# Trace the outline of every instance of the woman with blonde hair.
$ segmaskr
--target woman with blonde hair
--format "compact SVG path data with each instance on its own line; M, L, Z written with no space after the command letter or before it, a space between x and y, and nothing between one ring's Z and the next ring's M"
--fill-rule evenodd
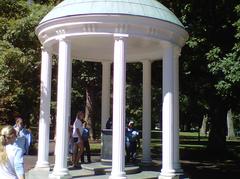
M1 178L12 179L24 179L24 173L23 160L23 156L22 149L12 144L15 142L16 138L16 132L14 128L12 126L8 125L8 126L3 127L0 134L0 174Z

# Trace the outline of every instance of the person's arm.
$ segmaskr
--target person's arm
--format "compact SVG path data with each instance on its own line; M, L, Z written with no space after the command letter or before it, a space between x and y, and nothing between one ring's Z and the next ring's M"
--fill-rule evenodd
M136 147L140 148L141 146L139 133L137 130L137 144L138 146Z
M24 173L23 160L23 154L22 150L18 149L20 150L17 150L14 160L14 165L15 171L19 179L25 179Z
M141 146L140 140L138 136L137 142L138 144L138 148L142 147Z
M79 137L80 141L82 141L82 136L79 128L76 129L76 130Z

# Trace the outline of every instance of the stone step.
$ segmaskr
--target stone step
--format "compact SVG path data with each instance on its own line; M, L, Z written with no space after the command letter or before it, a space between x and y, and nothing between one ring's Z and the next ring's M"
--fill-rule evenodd
M60 177L62 179L66 179L71 178L78 179L108 179L111 174L111 165L104 165L103 166L101 162L92 162L94 163L86 164L82 164L80 168L76 168L68 167L70 176ZM159 172L153 171L141 171L139 167L140 166L131 165L127 164L125 167L125 171L128 179L157 179L159 175ZM50 169L51 170L34 169L36 168L34 168L30 170L26 173L26 179L49 179L51 175L53 167L51 164Z
M70 170L69 172L71 176L70 178L79 179L108 179L110 175L110 173L103 175L95 175L92 171L84 169L78 169L76 170ZM149 171L144 171L133 174L127 174L127 178L130 179L157 179L159 174L159 172ZM52 172L46 171L39 171L33 169L26 173L26 179L48 179L51 177L49 177L51 173ZM67 177L63 177L62 179L69 178Z
M99 175L110 174L111 172L111 165L104 165L100 162L94 162L96 163L84 164L81 165L82 169L93 171L96 174L94 175ZM132 164L129 164L125 165L125 170L126 174L135 174L140 172L140 170L139 166L137 166Z
M134 174L127 174L127 179L158 179L159 172L149 171L144 171ZM111 174L108 174L104 175L97 175L89 177L90 176L86 177L81 177L81 179L108 179L110 175Z

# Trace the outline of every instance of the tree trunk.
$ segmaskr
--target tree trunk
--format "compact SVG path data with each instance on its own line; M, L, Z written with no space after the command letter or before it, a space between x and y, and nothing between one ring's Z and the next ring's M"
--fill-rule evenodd
M95 92L94 86L90 84L86 89L86 100L85 115L85 119L87 123L87 126L90 130L90 139L95 139L96 137L96 131L95 127L96 113L97 112L96 107L96 96L94 90Z
M207 149L210 155L214 157L214 156L219 157L224 156L224 155L227 150L226 143L226 119L227 109L224 105L224 102L219 101L221 100L215 100L219 102L218 103L214 103L210 108L210 113L211 123L209 137Z
M201 127L200 132L201 134L207 136L207 132L208 132L207 128L208 120L208 115L204 115L203 118Z
M235 137L234 128L233 120L232 116L232 112L230 108L227 113L227 125L228 133L227 138L230 139Z

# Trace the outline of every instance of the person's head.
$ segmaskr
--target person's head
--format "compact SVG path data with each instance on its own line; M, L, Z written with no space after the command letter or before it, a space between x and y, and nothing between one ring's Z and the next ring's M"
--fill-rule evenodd
M7 155L5 150L5 146L9 144L13 144L16 139L16 132L14 128L12 126L8 125L4 127L3 127L0 134L0 163L5 163L7 160Z
M16 138L16 131L13 127L13 126L8 125L4 127L3 127L1 131L0 138L0 143L5 146L5 145L12 144L13 144Z
M129 128L133 128L134 124L134 121L130 120L132 121L129 121L128 126Z
M24 124L23 119L21 117L17 117L16 120L16 125L22 127Z
M79 120L83 120L85 115L84 111L79 111L77 114L76 118L81 119Z

